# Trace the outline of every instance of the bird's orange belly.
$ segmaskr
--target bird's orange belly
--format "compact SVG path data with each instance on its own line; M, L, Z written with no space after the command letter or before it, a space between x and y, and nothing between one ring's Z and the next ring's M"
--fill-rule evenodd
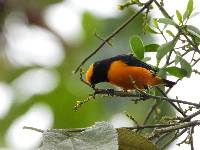
M136 87L142 89L149 84L149 81L152 76L151 72L148 70L144 68L140 67L129 66L125 64L120 61L116 61L111 65L107 75L108 77L109 82L122 88L126 90L133 89Z

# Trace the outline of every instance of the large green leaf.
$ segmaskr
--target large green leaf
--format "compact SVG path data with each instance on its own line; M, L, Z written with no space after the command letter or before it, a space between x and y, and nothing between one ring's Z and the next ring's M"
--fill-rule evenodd
M156 58L157 56L157 64L158 66L161 60L167 53L173 49L176 44L177 40L178 39L175 39L169 42L165 43L158 48Z
M159 150L159 148L151 142L144 137L136 133L131 130L122 128L118 128L120 129L117 129L118 133L118 137L119 149L122 150Z
M144 53L145 49L142 41L139 36L133 36L132 38L131 36L130 42L129 40L130 46L133 52L139 59L143 59L144 57Z
M186 76L187 76L187 73L184 69L173 66L174 67L168 67L165 69L168 73L181 79Z

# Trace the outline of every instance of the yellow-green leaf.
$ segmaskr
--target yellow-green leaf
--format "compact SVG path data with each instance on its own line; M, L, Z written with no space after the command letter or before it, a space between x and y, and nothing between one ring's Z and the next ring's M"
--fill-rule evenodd
M182 16L180 12L178 11L180 10L176 10L176 15L179 21L179 23L182 23Z
M157 32L153 29L147 24L145 26L145 30L150 33L157 34L159 33Z
M189 0L187 6L187 7L183 16L183 20L188 19L192 13L193 9L193 0Z
M175 36L172 31L168 30L166 30L166 32L169 36L174 37L175 37Z
M122 128L118 128L120 129L117 129L118 135L118 139L119 149L122 150L159 150L159 148L154 144L150 141L146 139L146 138L142 136L137 133L136 133L131 130Z
M154 27L158 29L159 27L157 19L153 19L153 22L152 20Z

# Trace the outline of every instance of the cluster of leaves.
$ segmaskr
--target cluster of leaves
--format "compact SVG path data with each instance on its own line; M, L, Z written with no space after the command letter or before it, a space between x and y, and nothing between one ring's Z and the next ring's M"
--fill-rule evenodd
M144 53L147 52L156 52L157 64L157 68L164 57L167 57L169 60L173 52L176 55L174 61L173 59L174 65L168 61L161 69L162 73L164 71L168 73L173 76L177 77L181 79L184 77L190 77L190 76L192 72L192 66L188 61L183 58L184 54L181 54L183 51L187 53L191 51L196 51L191 48L191 44L184 41L181 36L183 32L184 33L188 35L194 40L196 45L199 45L200 41L200 30L196 27L192 25L187 25L188 20L193 17L197 15L199 13L193 13L194 6L193 5L193 0L189 0L187 6L187 7L183 15L181 14L179 10L176 10L176 15L178 22L174 21L173 17L166 16L165 18L153 19L152 22L153 25L151 26L148 24L145 25L145 30L150 33L155 34L159 34L163 36L166 41L166 43L159 45L154 43L148 45L144 45L140 37L136 36L131 37L130 41L130 45L133 52L139 59L146 61L150 59L149 57L144 58ZM168 30L168 26L174 27L178 31L177 32L176 36L169 28ZM176 48L176 44L180 41L185 45L180 48ZM173 39L169 41L166 40L165 33ZM161 25L164 24L164 26Z

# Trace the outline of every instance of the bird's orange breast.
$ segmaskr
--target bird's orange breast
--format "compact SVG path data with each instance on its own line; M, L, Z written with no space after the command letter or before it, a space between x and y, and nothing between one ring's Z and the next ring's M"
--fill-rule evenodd
M91 84L89 83L91 83L91 79L93 75L93 73L94 65L92 63L86 73L86 79L87 83Z
M135 86L142 89L146 86L151 85L153 85L155 81L160 80L157 78L153 77L152 73L148 70L144 68L140 67L133 66L129 66L122 61L120 60L112 63L107 74L107 75L109 82L122 88L127 90L130 89L134 89Z

